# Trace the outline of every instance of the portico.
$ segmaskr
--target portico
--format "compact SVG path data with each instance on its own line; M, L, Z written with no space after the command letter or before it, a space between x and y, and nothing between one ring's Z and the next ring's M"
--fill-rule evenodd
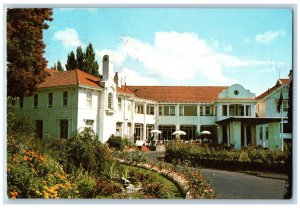
M280 124L281 118L260 118L254 117L256 118L246 117L230 117L223 120L218 121L214 122L221 126L219 126L220 132L222 136L218 139L224 142L229 146L233 145L234 149L240 149L245 146L256 146L258 142L257 143L258 135L263 132L257 132L258 126L266 124L268 125L268 129L266 137L264 137L268 139L268 148L273 149L281 149L283 144L280 134Z

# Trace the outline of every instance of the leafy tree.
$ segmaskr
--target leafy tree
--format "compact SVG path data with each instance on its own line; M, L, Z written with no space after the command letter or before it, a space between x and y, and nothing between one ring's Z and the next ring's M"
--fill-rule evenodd
M95 59L95 53L93 47L91 43L90 42L87 48L86 47L85 58L85 64L84 71L91 74L91 75L95 76L99 76L99 74L98 70L99 66L96 60Z
M64 70L60 61L58 60L57 64L57 68L55 68L59 71L64 71Z
M40 8L30 9L26 8L18 9L7 9L7 83L7 95L13 97L22 97L34 94L37 89L37 85L44 80L44 69L46 66L47 62L43 55L46 47L43 41L43 30L48 29L49 25L44 22L47 21L52 21L52 9L46 8Z
M64 66L66 66L66 70L73 70L77 69L77 64L74 52L72 50L69 55L68 53L67 64Z
M84 68L85 64L85 55L82 50L81 46L80 46L78 48L77 46L76 55L77 68L83 70L84 70L85 66Z

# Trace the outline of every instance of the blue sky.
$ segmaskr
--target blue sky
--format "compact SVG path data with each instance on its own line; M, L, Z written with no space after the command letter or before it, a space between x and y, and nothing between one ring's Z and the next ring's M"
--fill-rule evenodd
M49 23L50 28L44 32L44 40L47 46L45 56L49 62L47 67L51 67L58 59L64 64L70 51L75 50L80 45L84 48L91 42L95 50L101 73L101 57L105 54L109 54L114 64L114 71L118 71L128 85L229 85L238 83L258 95L274 85L279 76L278 69L280 69L281 78L286 78L292 64L292 13L290 9L265 9L259 8L253 9L231 8L90 8L80 9L54 8L53 21Z

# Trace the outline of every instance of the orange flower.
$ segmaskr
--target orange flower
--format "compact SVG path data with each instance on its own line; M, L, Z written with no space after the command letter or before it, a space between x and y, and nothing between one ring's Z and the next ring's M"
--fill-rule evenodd
M23 159L25 161L29 160L28 159L28 157L27 156L23 156L22 160Z

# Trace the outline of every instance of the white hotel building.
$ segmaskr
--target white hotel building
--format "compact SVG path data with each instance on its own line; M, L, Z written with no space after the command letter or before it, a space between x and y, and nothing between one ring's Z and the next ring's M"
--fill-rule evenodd
M63 72L50 69L46 69L48 75L45 81L38 86L38 90L35 95L18 100L17 114L29 116L35 122L37 135L40 139L47 134L62 138L69 138L74 131L90 126L99 136L101 142L106 142L111 135L118 135L133 141L137 139L147 140L151 135L150 131L157 128L163 132L159 137L163 140L174 140L173 131L182 130L186 132L185 140L196 140L202 130L207 130L211 132L210 138L213 142L233 145L237 149L250 145L268 147L272 149L281 148L282 140L280 131L281 114L276 111L281 90L283 94L283 118L287 121L287 107L289 79L280 79L273 87L257 97L241 85L237 84L228 86L119 86L118 74L113 72L108 55L103 57L103 71L101 80L80 70L64 71ZM284 132L283 137L291 140L291 133Z

